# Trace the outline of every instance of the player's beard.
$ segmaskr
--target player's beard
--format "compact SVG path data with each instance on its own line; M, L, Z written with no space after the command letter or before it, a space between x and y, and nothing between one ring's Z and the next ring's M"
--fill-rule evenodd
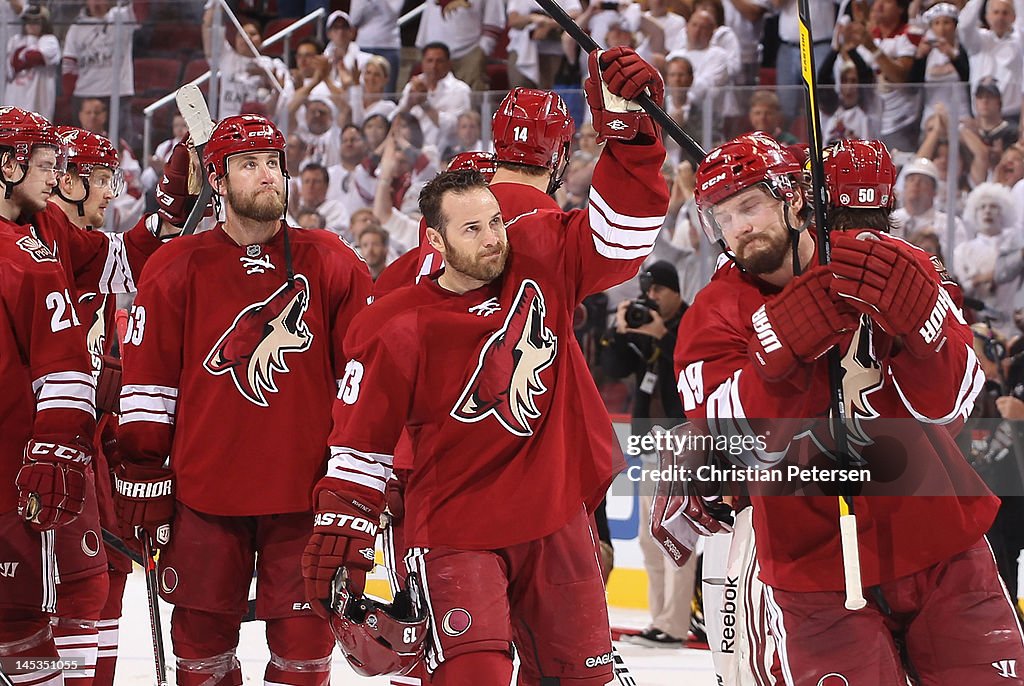
M768 231L763 231L753 235L747 236L740 240L735 251L736 258L740 265L748 272L756 275L773 273L779 270L792 249L788 230L778 230L782 227Z
M259 222L267 222L279 220L283 216L285 204L283 191L276 189L271 193L258 191L250 195L244 195L234 190L228 182L227 187L227 200L234 212L240 216Z
M489 282L500 276L504 269L508 255L508 242L502 242L493 250L483 255L475 256L460 251L453 247L442 233L442 240L445 246L445 262L448 268L461 273L473 279L485 282ZM497 253L501 256L497 259L487 259Z

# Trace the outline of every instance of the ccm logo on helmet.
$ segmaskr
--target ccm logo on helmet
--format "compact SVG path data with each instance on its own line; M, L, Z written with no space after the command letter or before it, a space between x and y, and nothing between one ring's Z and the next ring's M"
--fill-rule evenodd
M585 668L593 668L611 664L613 663L613 652L608 652L603 654L595 656L587 657L585 661Z
M711 186L717 183L722 180L726 177L726 172L722 172L701 184L700 190L702 191L707 190Z
M364 518L348 514L332 513L326 512L316 514L314 522L315 526L329 526L336 525L339 527L348 527L355 531L359 531L368 533L375 536L378 530L378 526L369 520Z

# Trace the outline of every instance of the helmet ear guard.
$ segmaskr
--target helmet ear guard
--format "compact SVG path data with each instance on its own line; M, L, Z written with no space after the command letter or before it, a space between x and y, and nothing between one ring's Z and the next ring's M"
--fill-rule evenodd
M333 579L330 605L332 612L330 624L338 645L352 669L362 676L377 676L389 674L406 674L418 664L423 655L424 644L429 628L429 619L417 574L413 572L407 575L405 588L396 593L394 601L389 604L365 595L357 596L348 590L347 570L340 568Z

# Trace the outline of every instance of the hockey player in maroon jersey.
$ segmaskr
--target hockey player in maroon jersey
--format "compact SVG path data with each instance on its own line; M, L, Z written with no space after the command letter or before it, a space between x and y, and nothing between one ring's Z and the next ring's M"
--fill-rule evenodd
M745 466L776 464L784 453L788 463L824 457L807 436L795 440L789 422L806 428L808 418L827 416L829 405L828 371L823 353L836 343L843 354L845 398L860 431L856 454L874 469L905 459L907 470L928 476L928 496L895 495L873 496L870 482L855 498L861 568L868 606L856 612L845 609L838 499L832 496L753 497L753 521L766 605L780 663L779 679L796 686L905 684L908 675L921 684L1005 684L1024 661L1024 642L984 538L998 505L958 452L951 436L969 411L982 380L970 333L949 292L955 286L944 280L924 252L886 234L892 205L892 165L885 147L875 142L844 142L832 151L827 175L832 233L832 263L817 266L814 236L806 228L807 205L798 182L801 168L791 154L762 132L739 137L710 152L697 171L696 198L706 233L726 251L710 284L700 292L683 320L692 335L679 338L675 363L686 414L715 437L747 435L760 422L769 422L766 450L755 448L735 458ZM899 419L899 442L875 442L887 420ZM902 660L895 641L904 643L907 661Z
M55 661L58 656L49 618L56 610L58 597L80 598L72 589L89 578L73 567L66 569L54 550L54 533L77 519L86 501L87 486L92 480L92 439L95 428L94 389L85 337L70 289L54 253L15 221L44 207L63 164L62 144L55 129L43 118L16 108L0 108L0 244L0 414L0 567L0 655L8 672L14 664L8 658L31 658L34 663L10 677L15 684L56 686L65 682L60 670L39 661L45 658ZM102 553L98 539L90 542L95 555Z
M626 48L593 55L587 91L596 129L608 140L595 172L589 211L534 210L510 222L506 232L499 203L479 173L467 171L441 173L420 195L429 243L445 257L444 272L381 298L355 320L345 346L350 359L335 408L329 469L314 493L318 522L303 559L308 599L326 616L333 582L343 567L349 591L359 595L372 560L373 538L391 468L407 471L404 526L411 549L405 563L419 577L433 628L427 643L426 662L436 684L504 684L512 677L511 643L521 646L521 684L559 679L581 684L604 684L612 679L612 655L603 583L586 512L598 503L623 461L603 407L576 393L590 373L571 353L572 313L584 296L630 278L651 250L667 209L667 193L659 171L666 154L651 120L627 101L646 89L659 101L664 89L657 71ZM409 430L412 464L391 463L401 431Z
M226 219L212 230L170 242L146 264L124 342L124 379L119 444L123 462L115 469L115 504L125 525L141 527L162 550L159 569L162 596L175 606L170 624L180 686L242 683L235 651L254 567L257 575L257 617L265 620L271 658L264 677L268 683L319 686L328 682L332 638L328 625L304 604L299 562L313 525L311 490L325 468L332 401L346 367L341 345L352 317L367 304L372 285L365 265L345 243L325 230L298 231L283 222L286 182L283 135L263 116L243 115L226 118L217 125L203 155L203 168L221 201Z

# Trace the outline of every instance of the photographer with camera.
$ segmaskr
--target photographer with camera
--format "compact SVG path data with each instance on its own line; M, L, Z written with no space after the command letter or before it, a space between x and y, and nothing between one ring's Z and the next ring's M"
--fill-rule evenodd
M682 405L675 387L673 356L679 323L688 305L680 295L679 277L675 266L666 261L656 261L641 272L639 277L641 293L639 298L621 302L615 310L615 323L601 340L601 364L606 373L615 378L635 377L636 383L633 408L633 433L645 434L655 422L668 429L684 418ZM653 494L641 492L639 541L648 578L649 607L652 621L632 642L653 647L681 647L685 642L690 625L691 600L693 596L696 562L695 555L683 568L677 568L660 550L652 538L648 524Z

